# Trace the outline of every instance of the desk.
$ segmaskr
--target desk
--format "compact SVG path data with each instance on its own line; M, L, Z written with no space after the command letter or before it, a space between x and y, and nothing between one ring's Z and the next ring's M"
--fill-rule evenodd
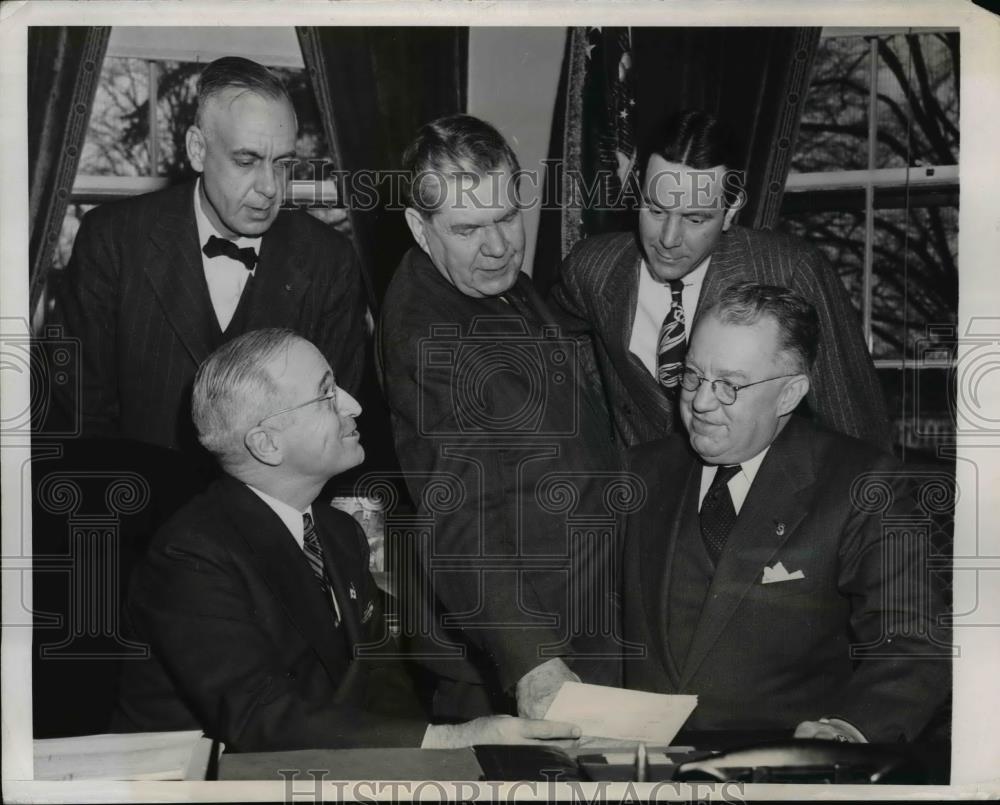
M595 780L627 781L631 779L631 765L619 763L601 768L593 762L606 752L621 756L623 749L602 750L596 747L562 750L555 747L505 746L455 750L387 749L314 750L222 755L219 766L219 780L286 780L290 770L300 770L300 776L307 777L307 770L325 770L327 780L437 780L441 781L516 780ZM901 774L889 782L907 784L948 784L950 745L850 745L856 754L905 752L907 761L901 767ZM671 754L669 763L661 756L650 765L650 781L672 780L680 762L705 757L715 751L756 744L769 739L761 733L687 733L684 743L700 748L691 753ZM816 743L801 740L797 744L811 749ZM820 780L799 779L798 782L816 782Z

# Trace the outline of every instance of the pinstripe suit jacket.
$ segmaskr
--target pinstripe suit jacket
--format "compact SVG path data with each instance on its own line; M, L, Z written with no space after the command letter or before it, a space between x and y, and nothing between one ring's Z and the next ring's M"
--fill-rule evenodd
M221 342L204 274L193 204L194 184L186 183L161 191L98 207L84 216L54 311L55 322L81 342L80 384L83 436L120 436L175 449L195 445L190 418L190 389L197 366ZM262 238L258 267L240 302L242 327L229 327L227 338L262 327L290 327L314 343L326 356L344 389L355 392L360 382L364 348L364 301L358 265L350 241L302 211L282 211Z
M883 395L847 293L830 265L815 249L788 235L733 226L724 233L711 259L698 304L700 310L715 302L724 288L745 280L790 287L816 306L820 322L820 343L806 404L819 423L887 450L892 441ZM591 327L617 434L626 447L651 441L673 432L675 421L674 405L639 359L628 350L636 307L641 251L633 233L615 233L588 238L578 243L563 264L559 283L553 289L553 302Z

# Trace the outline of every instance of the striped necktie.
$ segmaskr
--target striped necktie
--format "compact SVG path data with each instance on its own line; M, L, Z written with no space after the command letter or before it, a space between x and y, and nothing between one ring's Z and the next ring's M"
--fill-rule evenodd
M326 599L332 604L331 591L324 564L323 551L311 514L307 512L303 514L303 547L304 553ZM335 621L339 621L335 614Z
M657 348L657 378L660 385L667 389L675 389L678 385L686 348L685 333L685 318L682 303L683 282L679 279L670 281L671 303L660 330Z

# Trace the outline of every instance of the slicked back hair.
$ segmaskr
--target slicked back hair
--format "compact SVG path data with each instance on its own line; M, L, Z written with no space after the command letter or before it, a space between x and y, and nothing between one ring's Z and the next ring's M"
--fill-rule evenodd
M799 294L787 288L750 282L744 282L725 289L716 302L699 316L714 316L724 324L751 326L757 324L764 316L774 319L778 328L779 349L791 360L791 370L808 375L814 365L819 343L819 320L815 307Z
M433 121L422 126L403 154L403 168L408 175L403 187L405 204L417 210L425 217L430 217L439 209L443 201L443 189L450 175L468 173L484 176L491 172L508 169L515 178L521 169L516 155L500 132L489 123L468 114L454 114Z
M224 465L242 451L244 436L251 427L281 406L277 388L266 365L277 355L303 338L290 329L270 328L250 331L228 342L213 352L200 366L195 377L192 394L192 417L200 443Z
M721 165L727 169L723 179L726 205L730 207L741 202L744 185L744 169L742 148L733 131L707 110L687 109L672 114L658 130L654 132L640 145L637 162L640 172L640 179L644 181L649 159L656 154L668 162L683 165L695 170L708 170Z
M285 85L277 75L267 68L251 60L240 57L222 57L207 65L200 75L198 83L196 124L202 126L202 115L208 101L213 97L228 89L234 88L246 90L273 100L285 100L292 106L291 98Z

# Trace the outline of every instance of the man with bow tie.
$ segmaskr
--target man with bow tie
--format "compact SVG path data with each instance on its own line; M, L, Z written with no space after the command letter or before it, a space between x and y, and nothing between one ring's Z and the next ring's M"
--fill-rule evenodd
M196 445L188 414L191 383L198 365L215 348L242 333L260 327L289 327L313 341L331 364L344 388L356 392L360 383L364 346L364 301L358 264L349 241L303 211L281 211L295 153L297 122L287 90L272 72L249 60L227 56L208 65L200 76L197 118L187 133L186 146L191 165L200 175L197 181L95 208L82 221L53 318L81 343L80 387L83 435L129 438L169 448L185 449Z
M642 659L625 659L625 681L628 688L698 695L698 704L686 727L696 730L759 730L856 742L913 740L948 696L950 649L937 617L944 612L940 591L930 581L926 558L930 548L913 525L918 510L909 485L915 476L886 454L862 441L820 427L793 413L808 391L820 327L815 309L793 290L745 282L727 289L696 321L680 371L680 416L687 432L635 447L628 454L629 469L645 481L648 503L626 522L625 635L646 648ZM892 528L900 515L907 527Z

